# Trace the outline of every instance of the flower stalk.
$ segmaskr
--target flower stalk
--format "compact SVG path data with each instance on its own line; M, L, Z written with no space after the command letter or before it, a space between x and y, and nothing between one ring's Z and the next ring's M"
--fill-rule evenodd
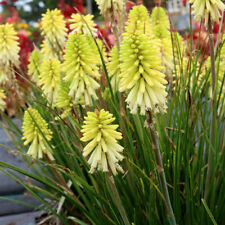
M152 149L154 150L156 162L157 170L160 182L160 184L163 196L164 196L164 203L166 211L166 214L170 225L176 225L176 222L172 207L168 191L166 179L164 171L163 163L162 162L162 158L159 145L159 141L158 136L154 127L154 124L151 111L147 111L146 113L146 117L148 126L149 129L152 142Z
M209 24L208 29L209 39L210 51L211 67L211 71L212 91L212 102L211 100L212 114L210 128L210 140L211 144L209 148L208 162L208 166L206 178L205 188L204 199L206 200L208 196L210 188L211 178L212 180L213 166L214 150L215 142L216 120L216 87L216 80L215 63L214 46L213 35L212 26L212 22L210 18L209 19Z
M125 225L130 225L128 218L126 214L126 212L121 201L119 194L114 181L113 176L110 176L106 175L106 177L108 180L108 182L112 191L113 197L115 198L115 202L117 206L123 220Z

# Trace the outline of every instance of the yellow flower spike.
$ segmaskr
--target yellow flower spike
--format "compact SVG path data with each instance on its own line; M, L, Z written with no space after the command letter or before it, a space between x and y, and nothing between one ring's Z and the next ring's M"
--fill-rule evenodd
M4 25L0 25L0 64L3 65L8 66L8 67L12 64L16 66L20 65L19 64L19 54L18 54L20 49L19 48L18 37L15 35L17 34L15 30L14 29L12 24L2 24Z
M46 141L47 139L49 142L52 138L52 132L48 127L48 123L44 120L36 109L29 108L29 109L25 111L22 128L23 132L23 136L22 140L25 140L24 145L31 143L27 153L29 155L35 159L38 158L43 158L43 153L47 155L48 156L50 160L54 160L54 157L53 157L51 148L49 146ZM45 136L46 140L44 139ZM44 137L42 135L43 133Z
M170 25L168 17L165 11L162 7L155 7L152 12L150 20L152 25L153 35L152 39L157 40L156 44L157 44L160 49L161 55L162 64L165 68L164 72L170 75L174 67L173 62L173 54L171 37L169 29L170 29Z
M96 25L93 20L93 17L95 16L88 14L89 15L72 14L72 19L69 20L70 24L70 28L72 31L73 32L80 34L90 35L97 36L97 32Z
M73 107L73 100L71 96L69 96L69 90L70 92L69 85L69 84L62 81L61 81L59 90L58 92L58 96L56 102L56 107L57 107L64 110L63 115L62 113L61 118L66 118L70 113Z
M193 8L194 16L195 20L198 21L205 19L205 27L208 28L209 16L211 20L211 21L219 23L219 18L221 17L220 10L223 11L225 10L225 6L223 2L220 0L189 0L190 5L191 4L193 3L192 8Z
M31 75L32 75L31 80L35 82L39 81L38 80L38 77L40 73L40 68L42 61L42 55L40 54L39 53L36 49L34 49L31 54L29 58L28 70L28 74Z
M4 99L6 98L6 96L3 89L0 89L0 111L4 111L6 107L6 103Z
M138 5L140 6L134 6L130 11L128 16L128 20L125 29L128 34L128 36L130 32L132 34L137 32L146 34L150 37L152 37L152 28L150 23L150 19L148 11L146 7L142 5ZM126 33L125 34L126 36Z
M109 55L109 62L106 64L108 73L110 78L111 78L111 85L114 91L117 91L119 86L119 81L120 81L119 77L120 73L120 66L119 68L120 63L119 58L119 54L118 50L116 46L114 46L110 52Z
M98 169L104 172L108 172L110 169L113 175L117 175L117 170L123 172L122 167L118 163L123 160L124 156L122 155L123 147L118 144L116 140L122 139L122 134L116 131L119 125L110 125L116 119L108 112L103 109L99 113L98 111L94 112L88 112L86 118L85 116L84 124L81 131L84 134L80 141L89 142L83 150L83 156L86 157L90 155L88 162L91 166L90 173L94 173L95 170Z
M63 69L67 75L63 78L65 82L70 82L70 89L69 96L73 97L75 105L83 98L87 106L92 104L92 98L97 99L97 94L96 96L95 90L100 87L99 83L93 78L100 79L99 69L97 65L99 64L99 57L96 56L96 51L93 51L93 47L91 46L87 36L85 35L79 35L75 33L71 33L67 42L65 52L64 58Z
M143 116L147 110L151 110L156 112L160 110L163 111L166 107L166 98L167 94L165 89L165 85L168 82L164 79L165 75L159 70L162 70L160 57L159 56L159 52L154 41L150 41L146 35L142 34L134 34L129 37L125 37L122 43L120 53L120 57L121 65L120 63L121 72L120 91L129 91L126 101L127 102L132 114L136 114L139 107L140 108L140 112Z
M151 23L153 27L153 30L154 38L169 38L170 36L170 31L169 33L170 28L170 24L169 19L165 11L162 7L155 7L152 12L151 17Z
M54 104L57 98L58 91L60 82L60 64L59 60L58 60L54 58L44 61L40 68L40 73L38 81L38 85L41 86L41 87L47 98L50 103Z
M115 17L119 15L120 13L124 11L125 1L123 0L96 0L96 2L100 11L100 12L106 19L110 19L110 18L115 16Z
M64 20L63 21L63 16L60 11L61 10L56 9L52 10L47 9L47 12L44 14L42 14L42 17L40 25L41 33L44 36L46 43L49 47L50 48L56 50L56 51L61 50L64 48L66 40L67 33L66 24Z

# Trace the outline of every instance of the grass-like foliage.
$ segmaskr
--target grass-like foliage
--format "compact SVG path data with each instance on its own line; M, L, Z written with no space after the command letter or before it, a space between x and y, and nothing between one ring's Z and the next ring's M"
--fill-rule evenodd
M54 223L63 225L76 224L85 225L89 224L138 225L185 224L189 225L224 224L225 218L224 210L225 200L225 150L224 146L225 130L225 87L224 83L225 61L225 48L220 40L217 49L212 48L216 55L206 60L202 49L192 49L192 40L186 41L176 32L171 32L168 17L162 8L156 7L150 15L144 6L135 6L127 16L120 1L114 1L115 6L98 2L107 23L111 24L116 45L111 50L104 40L98 39L92 16L85 17L78 14L70 20L72 32L66 37L67 30L58 10L49 11L44 15L40 25L44 40L40 48L36 47L30 58L29 75L26 79L28 89L14 83L16 100L18 105L17 116L23 124L21 131L2 111L3 122L15 145L16 150L32 169L30 173L0 160L0 170L24 186L31 195L40 201L40 207L53 215ZM10 83L16 82L13 59L8 55L7 62L0 60L0 70L4 75L10 70L9 79L4 79L1 101L1 111L4 107L4 91L9 96ZM22 181L17 178L17 172L27 177L29 181ZM215 79L211 82L212 70L215 70ZM9 47L16 46L8 41ZM204 42L208 44L208 36Z

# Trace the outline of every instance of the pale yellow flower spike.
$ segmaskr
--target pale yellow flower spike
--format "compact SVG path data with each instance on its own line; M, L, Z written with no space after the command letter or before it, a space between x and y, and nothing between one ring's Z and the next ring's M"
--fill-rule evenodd
M0 111L4 111L6 107L5 97L6 99L6 97L3 89L0 89Z
M120 65L119 58L119 54L118 50L116 46L114 46L110 52L109 55L109 62L106 64L109 76L111 79L111 85L114 91L116 92L118 90L120 78L119 79L120 74L120 70L119 63Z
M151 38L153 34L152 33L152 27L150 23L150 19L148 11L146 7L142 5L137 5L139 6L134 6L130 11L128 16L128 20L125 28L126 32L124 35L128 35L130 34L137 33L137 32L146 34Z
M64 58L63 69L66 75L63 80L70 83L70 90L69 94L73 99L75 104L79 103L80 99L84 99L86 105L92 105L92 98L97 99L96 89L100 87L99 83L93 78L100 79L99 67L97 66L99 63L99 57L91 44L89 38L91 37L84 35L80 35L75 33L71 33L67 42L65 52Z
M120 13L124 11L125 1L123 0L96 0L96 2L101 13L105 18L111 18L112 16L116 16L115 17L120 14Z
M42 56L35 48L32 52L32 53L29 58L28 70L28 74L33 76L31 78L31 79L33 82L37 82L38 81L38 77L40 73L40 68L42 61Z
M66 24L64 20L63 21L63 16L60 11L61 10L56 9L52 10L47 9L47 12L44 14L42 14L42 17L40 25L41 30L41 34L44 36L46 44L48 45L48 47L56 51L60 50L64 50L63 49L65 45L67 33Z
M43 153L47 155L48 156L50 160L54 160L51 149L44 138L45 137L49 142L52 138L52 132L48 127L48 123L44 120L36 109L29 108L27 111L25 111L23 122L22 131L23 129L23 136L22 140L25 140L24 145L31 143L31 144L28 150L27 154L33 157L34 159L39 158L43 158Z
M73 32L81 34L90 35L97 36L97 32L96 25L93 20L94 15L89 15L72 14L71 19L68 21L72 24L70 24L70 28L72 31Z
M15 30L14 29L12 24L2 24L4 25L0 25L0 65L9 66L12 64L18 66L19 64L19 46L18 37L15 35L17 34Z
M158 45L160 49L161 55L162 64L165 68L164 72L167 74L172 74L172 71L174 67L173 60L173 54L171 37L170 30L169 32L170 26L169 19L167 15L165 10L161 7L155 7L152 12L151 17L151 23L153 31L153 39L158 41L155 43Z
M223 2L220 0L189 0L189 3L193 3L192 7L194 12L194 16L195 20L200 21L204 19L205 19L205 25L206 29L208 26L209 18L210 16L211 21L219 23L219 18L221 17L220 10L223 11L225 10L225 6Z
M53 58L45 61L44 61L40 68L40 73L38 81L38 85L40 85L46 96L49 102L53 104L53 106L56 100L60 83L60 61L54 58Z
M69 90L70 92L69 85L69 84L62 81L61 81L59 90L58 95L56 102L56 107L57 107L64 110L65 111L61 114L61 118L65 118L70 115L71 112L73 107L73 100L71 96L69 96Z
M147 35L143 34L135 34L125 37L122 43L120 53L120 62L121 74L120 91L129 91L126 100L130 109L132 114L136 114L138 112L138 108L140 108L140 112L143 116L147 110L156 111L164 111L166 107L166 98L167 94L165 89L167 82L165 79L165 75L160 71L162 70L160 57L159 56L159 52L154 41L149 41Z
M97 169L101 170L104 172L108 172L110 169L114 176L117 174L117 170L123 172L122 167L118 163L123 160L124 156L122 155L123 147L118 144L116 140L122 139L122 134L116 131L119 125L110 125L115 119L112 114L111 114L103 109L99 113L98 111L94 112L88 112L85 118L84 124L81 131L83 134L83 136L80 140L85 142L90 141L83 150L83 156L86 157L90 155L88 162L91 166L90 173L92 173Z

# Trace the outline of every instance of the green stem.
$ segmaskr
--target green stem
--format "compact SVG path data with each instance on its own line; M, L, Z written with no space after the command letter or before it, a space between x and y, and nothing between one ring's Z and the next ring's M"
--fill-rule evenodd
M105 176L107 177L112 191L113 197L120 213L125 225L130 225L127 215L122 203L118 192L114 181L113 176Z
M211 72L212 92L212 100L211 104L212 110L212 114L210 128L210 142L211 142L209 150L208 161L208 167L207 171L205 187L204 200L208 200L207 199L209 193L210 187L211 181L212 183L213 165L214 151L215 141L216 121L216 94L215 87L216 79L215 64L214 45L213 36L211 19L209 18L208 30L209 38L210 51L211 67Z
M166 179L163 165L162 160L159 144L159 141L158 136L154 127L154 125L152 115L150 111L146 111L146 116L150 132L152 143L152 149L154 150L157 167L158 177L159 175L160 184L163 196L164 196L164 203L168 220L170 224L171 225L176 225L176 222L169 196Z

